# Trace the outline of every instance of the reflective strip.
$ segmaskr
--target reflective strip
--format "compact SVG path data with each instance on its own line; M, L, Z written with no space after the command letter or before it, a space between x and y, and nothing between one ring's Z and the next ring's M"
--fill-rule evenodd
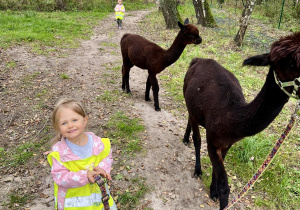
M89 196L74 197L66 198L65 199L65 205L64 203L65 208L78 207L89 207L98 206L102 207L101 209L103 209L103 208L102 197L101 193L94 193ZM109 201L109 205L111 209L112 210L116 210L118 209L111 206L117 206L112 198L112 196L111 195ZM106 192L110 195L110 191L107 184L105 184Z
M124 16L124 13L118 12L116 12L116 19L121 19L122 20Z
M115 203L115 201L111 207L110 205L110 210L118 210L116 204Z
M66 208L71 207L83 207L96 206L100 206L102 204L101 199L101 194L98 193L94 193L89 196L79 197L77 197L65 198L65 206Z

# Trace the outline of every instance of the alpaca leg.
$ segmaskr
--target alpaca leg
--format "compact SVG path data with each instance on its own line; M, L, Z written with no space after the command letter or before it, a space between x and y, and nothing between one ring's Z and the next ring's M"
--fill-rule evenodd
M215 201L217 201L218 197L217 189L216 184L216 182L214 170L213 169L212 176L212 182L210 186L210 198ZM222 151L222 158L224 162L225 158L225 157L227 153L231 146L230 146L226 148Z
M122 90L125 91L125 85L124 72L124 65L122 65Z
M188 121L186 129L183 140L183 142L186 146L190 144L191 143L189 139L191 131L191 126L189 120Z
M210 187L210 197L212 200L216 202L218 198L217 188L216 184L217 186L216 182L215 173L213 169L212 174L212 181Z
M189 122L192 129L193 133L192 137L193 139L195 150L196 160L194 176L199 177L203 176L202 175L201 165L200 160L200 156L201 142L201 138L199 130L199 127L197 122L193 121L191 117L189 117Z
M209 156L213 166L213 177L212 184L210 189L214 191L210 194L213 200L218 197L219 197L220 203L220 209L224 209L228 204L228 199L230 191L228 184L228 179L223 163L223 156L222 152L220 148L216 149L214 146L209 143L212 139L208 139L208 150Z
M125 66L123 63L122 70L122 89L125 90L126 88L126 93L132 94L131 93L129 82L129 76L130 68L132 67L127 68L129 67L125 67Z
M147 101L151 101L149 96L150 94L151 84L149 76L149 74L147 80L146 84L145 99Z
M156 112L157 111L161 111L160 107L159 106L159 97L158 99L159 87L158 82L156 77L157 76L153 74L149 74L150 81L152 86L153 95L154 99L154 104Z

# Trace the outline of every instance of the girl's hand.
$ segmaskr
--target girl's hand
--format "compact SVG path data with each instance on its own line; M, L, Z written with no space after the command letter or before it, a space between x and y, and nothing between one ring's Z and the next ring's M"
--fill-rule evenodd
M111 175L108 173L103 169L98 166L94 168L94 171L100 172L98 173L103 177L109 179L107 180L112 180Z
M95 180L94 175L98 175L101 173L98 171L90 171L90 169L87 173L87 177L90 183L95 183Z

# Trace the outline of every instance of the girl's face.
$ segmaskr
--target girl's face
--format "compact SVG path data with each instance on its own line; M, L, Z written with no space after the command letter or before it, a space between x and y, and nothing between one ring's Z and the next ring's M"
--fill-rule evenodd
M60 130L61 135L69 140L74 143L78 142L79 140L85 136L84 131L85 128L87 123L87 117L83 117L83 116L73 111L72 109L68 108L60 108L58 115L59 130Z
M121 5L122 4L122 0L118 0L118 4Z

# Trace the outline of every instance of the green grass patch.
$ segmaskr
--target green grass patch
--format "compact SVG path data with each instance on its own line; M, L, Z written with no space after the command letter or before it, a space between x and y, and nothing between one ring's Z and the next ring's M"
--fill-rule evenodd
M47 6L45 2L39 2L38 10L51 11L53 12L39 12L34 9L38 5L31 4L31 5L19 3L18 5L2 5L3 7L0 13L1 20L0 23L0 47L7 48L18 44L29 45L34 53L47 54L51 52L56 51L61 48L75 48L79 46L79 41L83 39L89 39L93 32L92 29L97 23L105 17L114 12L110 1L106 1L98 2L83 2L83 4L66 2L66 9L69 11L52 11L55 5ZM156 4L152 3L146 4L143 1L125 2L126 11L149 8L153 7ZM85 8L79 8L83 6Z
M103 46L115 47L119 47L119 44L113 43L102 43Z
M15 167L28 164L30 159L31 159L39 152L44 150L45 144L47 144L52 137L52 135L48 134L49 128L46 126L41 133L39 141L35 141L25 142L21 143L12 149L8 151L3 148L0 148L0 163L1 167Z
M7 68L12 68L16 66L16 62L14 61L9 61L11 62L7 62L6 65Z
M20 80L25 84L32 84L32 81L38 77L41 73L42 72L37 72L35 73L27 74Z
M14 191L9 194L9 203L5 205L10 209L16 210L21 208L19 207L22 206L26 204L27 202L33 198L33 195L26 193L28 194L22 194L17 191Z
M122 112L117 112L116 114L112 115L109 121L106 125L107 129L107 134L110 139L111 139L112 143L123 148L123 153L130 155L134 155L136 152L141 151L142 147L141 146L140 133L145 130L145 126L142 123L141 119L137 118L130 118L125 114Z
M96 100L100 101L102 103L107 103L111 102L112 103L118 100L119 92L118 90L104 90L102 94L100 96L96 97Z
M79 43L79 39L88 39L92 33L92 27L101 19L109 14L108 12L56 12L46 13L31 11L0 11L1 20L0 25L1 30L0 33L0 46L5 48L17 44L28 44L37 51L46 53L47 50L62 48L72 48L77 47ZM48 48L46 51L45 47Z
M128 160L129 157L133 157L141 152L142 148L141 141L141 133L145 130L145 126L142 124L142 120L138 118L132 118L128 117L125 113L119 111L112 116L106 125L106 131L104 132L111 140L112 144L116 146L121 152L120 156L118 159L122 160L117 164L113 167L123 170L130 171L131 167ZM145 179L140 177L141 176L136 175L130 179L121 173L118 173L114 178L117 180L122 180L126 179L130 182L129 187L123 190L117 192L117 197L116 202L121 204L121 209L135 209L139 202L149 190L149 187L145 184Z
M149 190L146 184L145 185L145 180L137 176L130 180L131 184L129 188L125 192L121 193L119 191L117 202L120 203L121 203L122 209L135 209L136 206L141 198L143 198L146 193Z
M61 75L60 73L60 78L63 79L69 79L70 78L67 74L63 73Z

